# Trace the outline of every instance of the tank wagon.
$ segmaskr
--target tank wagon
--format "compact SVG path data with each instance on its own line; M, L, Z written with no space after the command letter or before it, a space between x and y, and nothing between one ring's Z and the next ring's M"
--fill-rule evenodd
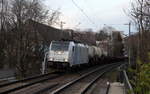
M85 45L81 43L76 43L72 41L52 41L49 48L47 60L48 60L48 65L52 67L71 67L83 65L87 64L91 64L93 62L89 62L92 61L97 60L103 56L105 56L107 55L103 53L105 52L100 48L95 46L91 46Z

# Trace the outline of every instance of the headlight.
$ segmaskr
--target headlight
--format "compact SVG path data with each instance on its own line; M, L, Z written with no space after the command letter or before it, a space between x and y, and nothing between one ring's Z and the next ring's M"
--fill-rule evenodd
M62 54L61 50L60 52L59 50L58 54Z
M50 61L53 61L53 58L50 58Z
M64 59L65 62L68 62L68 59Z

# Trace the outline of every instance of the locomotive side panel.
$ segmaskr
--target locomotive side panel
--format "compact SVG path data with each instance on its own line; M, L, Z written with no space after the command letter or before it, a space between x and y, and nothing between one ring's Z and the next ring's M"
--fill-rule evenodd
M76 44L75 48L75 52L73 53L75 53L74 58L74 65L79 65L83 64L88 63L88 50L86 46L85 48L85 46L80 44Z

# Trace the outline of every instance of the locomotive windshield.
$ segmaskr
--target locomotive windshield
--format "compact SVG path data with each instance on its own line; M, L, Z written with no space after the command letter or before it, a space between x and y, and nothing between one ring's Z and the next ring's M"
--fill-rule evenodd
M58 41L60 42L56 41L54 42L52 42L51 49L51 50L58 51L67 51L69 47L69 42L62 42Z

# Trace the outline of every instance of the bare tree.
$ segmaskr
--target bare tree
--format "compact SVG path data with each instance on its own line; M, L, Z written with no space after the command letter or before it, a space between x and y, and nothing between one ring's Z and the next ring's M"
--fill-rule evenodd
M103 30L100 30L96 35L97 40L101 41L104 40L108 39L109 36L107 32Z
M39 0L14 0L10 2L11 4L11 20L13 24L12 25L14 28L14 36L13 36L15 43L15 48L13 47L11 48L14 48L16 54L15 54L17 58L16 59L14 63L17 69L17 70L22 77L26 77L28 67L29 63L29 57L31 54L31 48L35 43L32 42L36 42L31 40L29 35L31 34L29 33L25 27L26 22L30 19L35 20L39 22L43 22L46 19L47 15L48 12L43 9L41 4ZM36 33L35 31L35 35L36 37ZM36 39L34 40L37 40L37 36Z
M1 43L0 48L0 59L2 63L0 64L3 66L5 62L6 65L6 60L8 60L4 58L6 58L6 53L8 50L8 46L9 48L8 43L10 41L6 40L10 37L6 35L8 34L6 33L10 30L9 15L9 6L10 8L8 0L0 0L0 45Z
M132 3L132 8L130 13L132 18L134 21L136 25L138 30L139 30L138 44L137 48L138 47L137 53L140 58L145 61L146 58L148 58L148 51L150 46L149 46L150 44L148 40L149 37L148 34L150 31L150 1L148 0L137 0Z
M134 87L133 87L135 92L133 93L138 94L145 94L149 92L149 86L145 85L145 82L147 85L148 81L148 80L144 78L146 78L144 73L147 73L145 69L146 69L150 66L148 65L149 61L148 54L150 50L150 41L149 43L150 37L149 39L150 33L150 1L148 0L135 0L132 4L131 3L132 7L130 14L132 19L137 27L137 29L139 32L135 34L130 36L128 39L128 45L130 45L131 53L131 59L133 59L135 63L134 62L134 66L130 67L134 70L132 70L130 76L131 74L131 81ZM147 66L144 70L144 67L143 66ZM143 78L145 79L142 79Z
M135 22L137 25L139 30L143 32L149 30L150 28L150 1L148 0L137 0L130 5L132 5L132 9L130 13L132 18Z
M119 56L117 57L122 56L123 56L123 45L122 40L123 40L120 32L116 31L112 32L112 38L113 36L112 43L112 56L116 57Z
M59 10L55 10L55 12L53 9L52 11L48 18L48 22L47 20L48 25L50 25L50 26L54 24L58 24L57 25L59 24L58 19L59 21L59 17L61 13L60 14Z
M29 72L31 72L30 69L33 69L34 65L38 70L41 69L37 66L35 66L41 63L41 62L37 64L35 63L37 62L33 60L41 60L39 59L41 56L40 51L43 51L43 48L41 48L43 44L43 41L39 40L39 34L35 31L38 31L36 29L31 31L30 27L31 28L34 28L28 25L30 24L29 21L32 20L42 23L46 23L48 20L52 22L50 23L53 24L55 19L56 21L58 17L56 18L53 17L58 16L55 10L53 13L50 13L49 10L48 10L43 7L42 0L1 0L0 5L1 3L1 10L0 15L1 15L0 19L1 23L0 22L1 28L0 37L0 43L1 45L4 41L5 45L6 43L8 44L1 47L3 52L4 53L0 53L0 59L4 57L3 56L7 57L7 60L5 57L4 59L17 69L19 75L20 73L21 77L26 77ZM3 39L1 38L4 37L4 34L2 33L1 32L4 31L5 29L5 36L8 36ZM35 27L37 26L35 25L31 25ZM54 20L50 20L48 19L52 19ZM1 52L1 48L0 50Z

